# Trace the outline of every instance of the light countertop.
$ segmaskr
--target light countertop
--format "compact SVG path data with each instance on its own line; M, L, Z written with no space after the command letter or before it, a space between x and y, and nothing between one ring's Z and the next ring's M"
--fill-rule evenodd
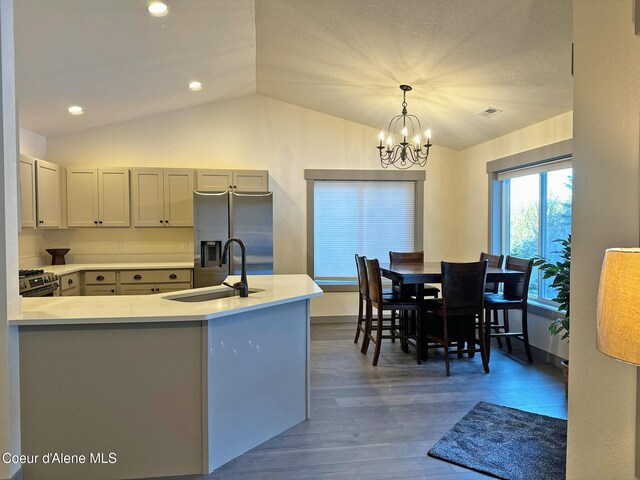
M135 323L190 321L204 321L235 314L296 301L322 295L322 291L309 276L302 274L296 275L264 275L248 276L249 289L260 289L264 291L249 294L249 298L241 298L237 296L201 302L182 302L169 299L191 293L206 293L229 289L223 286L206 287L197 289L140 296L87 296L22 298L22 314L7 321L11 325L48 325ZM227 277L227 282L232 283L239 280L238 276ZM117 264L108 264L111 270L117 269ZM122 264L128 266L137 264ZM95 270L93 264L90 269Z
M112 271L129 270L160 269L192 269L194 265L192 260L189 262L175 262L131 263L97 263L79 264L57 265L51 265L39 267L47 272L53 273L57 275L64 275L78 272L103 270Z

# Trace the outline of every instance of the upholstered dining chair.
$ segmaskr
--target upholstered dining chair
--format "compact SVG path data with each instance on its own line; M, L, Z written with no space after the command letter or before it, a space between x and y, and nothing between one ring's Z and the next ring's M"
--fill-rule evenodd
M505 336L508 352L512 353L511 338L516 338L523 341L529 363L533 361L529 342L528 333L527 302L530 281L534 260L506 256L505 269L524 272L524 276L517 281L505 282L502 293L485 293L485 306L488 318L485 334L487 344L493 336L498 339ZM522 326L521 331L515 332L510 331L509 310L521 310ZM503 313L503 321L501 325L497 317L500 309Z
M459 263L441 262L442 282L442 298L425 300L425 308L427 312L426 327L428 340L437 344L444 349L444 356L446 376L450 376L450 365L449 358L450 354L457 354L460 358L463 353L471 353L480 352L485 373L489 373L488 359L483 332L484 300L487 266L487 260L481 262ZM455 350L449 350L454 343L459 347ZM459 348L466 343L466 349ZM478 325L475 318L479 319Z

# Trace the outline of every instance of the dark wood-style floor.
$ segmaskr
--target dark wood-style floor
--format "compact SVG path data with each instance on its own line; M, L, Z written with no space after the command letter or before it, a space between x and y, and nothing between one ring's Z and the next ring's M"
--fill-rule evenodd
M203 480L246 480L363 479L370 480L393 479L465 480L489 477L428 457L426 453L477 401L485 401L552 416L566 418L567 407L560 368L539 362L528 364L520 341L515 341L513 354L509 355L494 346L491 357L491 374L484 374L478 354L474 359L452 357L451 377L445 377L442 354L430 352L431 357L427 363L417 366L414 355L402 354L398 343L384 343L378 367L371 367L372 351L364 357L353 342L354 326L342 324L338 325L313 325L311 338L312 392L312 419L296 426L221 467L209 476L192 477Z

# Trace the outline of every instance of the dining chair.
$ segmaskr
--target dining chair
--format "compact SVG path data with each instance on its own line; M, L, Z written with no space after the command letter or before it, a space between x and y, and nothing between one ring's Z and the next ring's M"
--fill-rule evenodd
M389 251L389 259L390 263L424 263L424 251L402 252ZM441 289L431 285L425 284L423 288L424 290L423 298L438 298ZM406 291L403 292L403 286L396 282L392 282L392 290L407 295L415 295L415 286L412 286L412 290ZM407 329L413 331L414 329L409 323L405 315L403 316L399 316L401 329ZM405 341L402 346L404 352L408 353L408 346ZM392 312L392 317L395 321L396 316L395 312Z
M502 268L503 261L504 259L504 255L495 255L484 252L482 252L480 256L480 261L487 260L488 264L488 267L498 268ZM498 293L499 286L499 282L486 282L485 293Z
M364 335L366 340L366 306L369 299L368 284L366 264L366 257L355 254L358 283L358 300L359 304L358 309L356 334L355 336L354 343L358 343L359 338L361 331ZM395 330L395 316L396 312L392 310L390 321L391 319L393 329ZM383 296L393 295L395 293L390 289L383 289Z
M525 274L517 280L505 282L502 293L485 293L485 306L487 317L487 327L485 333L487 344L493 338L505 337L508 353L512 353L511 338L516 338L523 341L527 357L529 362L533 362L528 335L527 312L528 291L534 260L507 256L505 268L509 270L516 270ZM521 310L522 328L520 332L511 332L509 322L509 310ZM501 309L503 313L503 324L498 323L498 313ZM490 352L488 347L488 357Z
M389 251L389 259L390 263L424 263L424 251L408 252L399 252ZM431 285L424 285L424 296L438 298L441 289ZM400 291L400 285L395 283L391 286L395 291Z
M367 353L370 342L374 343L375 349L372 363L373 367L377 365L381 349L382 339L393 339L397 338L403 341L410 339L415 339L415 336L410 334L404 329L399 332L392 323L385 325L384 311L400 311L402 312L418 310L418 301L414 298L404 298L397 293L390 295L383 295L382 280L378 259L367 260L366 263L369 301L367 305L366 320L367 322L365 339L363 345L363 354ZM373 308L376 308L375 329L374 335L373 314ZM387 330L388 334L384 333Z
M489 373L488 358L485 343L483 323L484 313L484 293L486 282L487 260L478 262L462 263L441 262L442 284L442 298L425 300L427 339L438 344L440 348L444 348L444 355L446 376L450 376L450 368L449 355L454 354L471 353L480 352L485 373ZM459 347L455 350L449 350L454 343ZM466 342L466 349L459 348ZM480 320L476 325L476 318Z

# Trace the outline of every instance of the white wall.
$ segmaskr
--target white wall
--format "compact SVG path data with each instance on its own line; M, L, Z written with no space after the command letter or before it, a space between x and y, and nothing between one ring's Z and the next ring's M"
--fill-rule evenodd
M466 217L464 222L459 222L459 226L460 252L464 260L477 260L480 251L487 248L488 242L488 176L486 172L486 162L572 138L572 126L573 112L568 112L563 114L467 149L460 152L461 158L461 183L465 187L462 191L462 201L459 206Z
M625 480L634 478L634 462L640 445L635 445L636 415L636 377L638 369L602 355L596 349L596 301L600 270L605 248L639 246L640 212L639 124L640 120L640 36L634 36L633 0L609 2L590 0L574 2L575 77L574 82L574 164L573 257L571 284L572 319L570 363L568 453L568 480L608 479Z
M42 159L47 159L47 138L37 133L20 126L19 131L19 153Z
M9 452L20 455L20 409L18 329L7 325L7 318L16 315L19 311L20 306L16 273L18 266L17 255L18 251L17 238L18 223L17 160L18 155L15 98L15 84L13 30L13 0L0 0L0 179L0 346L0 452ZM18 465L0 462L0 478L9 479L18 469Z
M66 165L151 166L168 167L266 169L270 171L270 186L274 193L274 260L276 273L306 273L306 193L305 168L352 169L381 169L376 145L378 130L258 95L251 95L239 98L88 130L48 139L47 154L50 161ZM449 186L456 176L457 152L435 146L426 167L425 250L429 259L453 258L456 251L451 232L457 221L453 216L458 196ZM104 254L114 253L116 241L124 241L126 251L132 242L162 242L176 245L187 240L191 249L191 230L187 229L167 239L166 229L155 229L157 236L143 235L142 229L113 229L107 236L95 241L93 252ZM23 249L55 246L71 246L70 260L74 262L73 244L77 245L87 256L92 252L91 238L96 235L77 229L65 231L28 233L20 237ZM350 315L357 306L354 295L331 294L313 303L313 315L332 315L336 310Z

